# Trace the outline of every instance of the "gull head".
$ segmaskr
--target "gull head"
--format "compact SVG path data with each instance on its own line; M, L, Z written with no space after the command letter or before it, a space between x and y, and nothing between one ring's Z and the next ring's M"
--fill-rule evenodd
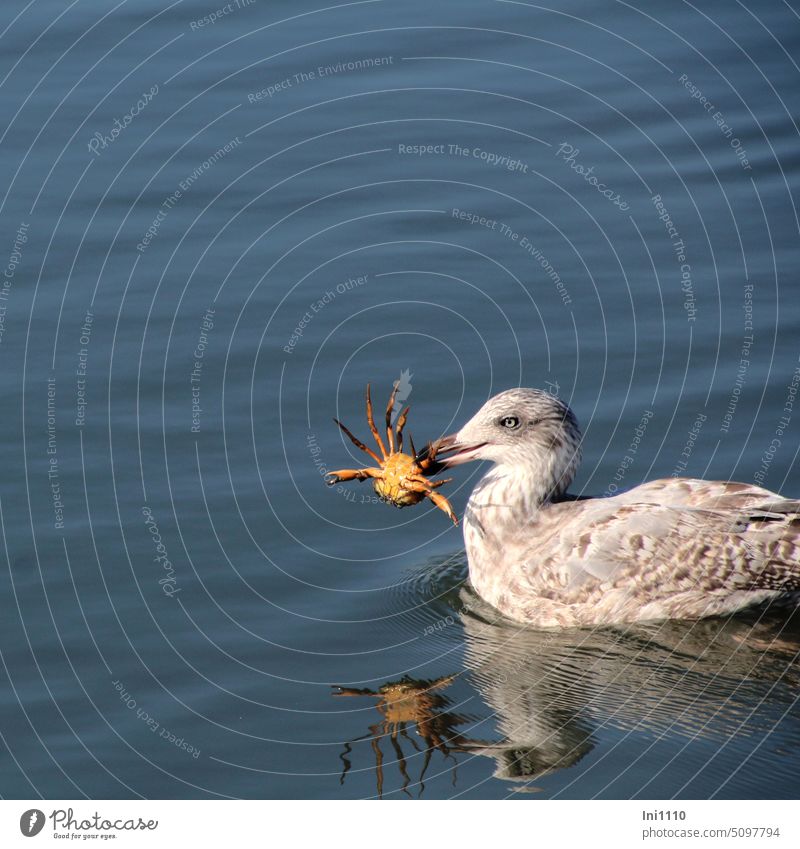
M481 408L458 432L442 438L436 445L437 459L444 469L474 460L491 462L507 471L522 474L539 482L551 497L561 495L570 484L580 461L581 435L576 418L567 404L548 392L529 388L518 388L505 391L489 399Z

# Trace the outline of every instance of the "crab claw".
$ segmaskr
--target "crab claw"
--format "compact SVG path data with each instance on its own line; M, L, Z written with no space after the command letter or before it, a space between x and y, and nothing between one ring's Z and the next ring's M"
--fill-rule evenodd
M440 446L441 440L436 440L429 443L420 451L415 455L415 462L424 470L426 475L431 475L436 474L446 468L445 464L435 459Z

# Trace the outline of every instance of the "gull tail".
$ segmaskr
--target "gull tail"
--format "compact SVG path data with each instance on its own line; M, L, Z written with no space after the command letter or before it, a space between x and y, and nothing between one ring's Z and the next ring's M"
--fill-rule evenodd
M800 592L800 500L788 499L756 505L739 519L743 527L739 530L751 556L750 567L753 588L775 590L786 592Z

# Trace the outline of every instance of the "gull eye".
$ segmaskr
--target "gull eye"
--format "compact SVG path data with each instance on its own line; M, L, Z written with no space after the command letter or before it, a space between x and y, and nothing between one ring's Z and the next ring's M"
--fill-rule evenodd
M515 416L506 416L500 419L499 424L506 429L513 430L518 428L520 424L519 418Z

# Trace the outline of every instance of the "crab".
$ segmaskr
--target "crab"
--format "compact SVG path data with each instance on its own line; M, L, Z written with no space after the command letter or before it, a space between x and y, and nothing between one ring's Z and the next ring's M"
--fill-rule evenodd
M400 414L394 428L392 424L392 414L398 389L396 383L390 396L385 415L387 445L382 440L374 419L369 383L366 390L366 406L367 420L381 456L355 437L336 417L334 421L353 443L376 461L378 467L367 467L359 469L343 469L326 473L326 482L332 486L343 481L372 479L375 492L382 500L399 508L416 504L427 498L457 525L458 520L448 500L434 490L453 479L431 480L425 474L438 472L436 457L438 441L430 443L418 454L409 435L411 454L403 453L403 433L410 407L405 407Z

